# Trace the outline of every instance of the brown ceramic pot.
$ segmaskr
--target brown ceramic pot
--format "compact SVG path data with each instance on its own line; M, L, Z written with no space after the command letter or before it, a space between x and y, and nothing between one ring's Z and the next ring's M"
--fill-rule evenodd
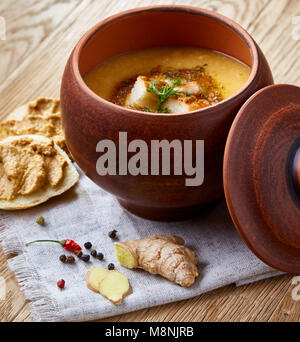
M61 91L62 119L68 147L81 169L100 187L116 196L122 205L133 213L147 218L163 220L171 220L184 217L204 205L212 202L223 196L222 176L223 152L228 132L232 122L239 109L246 100L258 90L273 83L271 71L263 54L251 36L237 24L223 16L206 10L184 6L156 6L127 11L111 17L99 23L84 35L74 49L67 63L63 77ZM247 82L236 94L214 106L204 109L183 114L157 114L141 112L124 108L113 104L99 97L88 88L83 79L84 75L99 64L114 56L134 50L158 46L171 46L173 45L193 46L217 50L237 58L251 67L251 73ZM98 140L107 139L114 141L118 149L118 135L120 131L128 133L128 141L139 139L146 141L149 147L152 139L182 140L205 140L205 170L204 183L197 187L185 187L186 175L178 176L150 176L112 175L100 176L96 171L96 162L100 155L95 151Z

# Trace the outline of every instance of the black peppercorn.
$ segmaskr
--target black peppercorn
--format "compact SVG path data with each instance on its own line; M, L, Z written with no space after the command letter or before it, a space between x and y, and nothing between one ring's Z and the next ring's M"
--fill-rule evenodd
M111 239L115 239L116 237L116 235L117 231L115 230L111 230L113 231L110 231L108 235Z
M111 264L108 264L108 270L114 270L115 268L114 264L113 263L109 263Z
M84 245L84 246L86 249L90 249L92 247L92 243L90 242L86 242Z
M85 254L81 256L81 260L83 260L85 262L89 262L90 258L90 256L86 254Z
M75 262L75 258L72 256L67 256L66 259L66 263L71 264L73 264Z
M91 254L93 257L97 257L97 251L96 250L92 250L91 253Z
M66 261L66 255L61 255L59 258L59 260L63 263L67 262Z
M104 256L103 254L99 252L97 255L97 259L102 260L103 260Z

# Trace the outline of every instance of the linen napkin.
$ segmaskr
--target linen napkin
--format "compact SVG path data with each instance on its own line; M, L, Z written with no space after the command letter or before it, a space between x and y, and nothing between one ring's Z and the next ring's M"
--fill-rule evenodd
M250 252L237 233L230 218L225 202L221 202L205 215L181 222L168 223L154 222L137 217L122 209L115 198L103 191L84 175L81 173L80 181L75 187L64 194L37 207L23 211L1 212L0 238L4 253L17 253L17 256L8 260L8 265L14 273L27 299L31 301L32 316L35 321L83 321L99 319L158 305L194 297L203 293L232 283L243 284L281 274L264 264ZM108 232L117 229L119 240L136 239L156 234L174 234L183 237L187 246L195 250L199 258L199 277L191 288L182 288L159 276L149 274L142 270L130 270L119 266L114 253L113 241L108 237ZM100 295L88 289L85 282L85 274L88 268L93 265L107 267L108 263L112 263L128 277L133 291L120 306L115 306ZM66 238L73 239L82 246L87 241L92 242L93 248L104 254L104 260L100 261L91 257L90 263L86 263L76 258L76 264L62 264L58 255L69 254L58 244L45 243L35 244L25 247L25 243L37 239L54 239L61 240ZM66 286L64 290L57 289L56 282L62 278L66 281ZM42 227L34 221L38 215L44 216L46 224Z

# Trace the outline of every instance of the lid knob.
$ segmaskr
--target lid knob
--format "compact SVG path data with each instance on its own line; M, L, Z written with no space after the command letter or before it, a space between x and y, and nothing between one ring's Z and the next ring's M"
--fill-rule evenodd
M297 189L300 194L300 147L299 147L295 155L293 165L293 171L294 181Z

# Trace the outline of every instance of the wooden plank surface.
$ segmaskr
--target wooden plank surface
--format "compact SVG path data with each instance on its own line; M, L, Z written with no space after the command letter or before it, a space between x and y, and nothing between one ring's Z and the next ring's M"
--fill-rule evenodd
M0 0L0 16L6 20L6 40L0 41L0 119L4 118L13 109L39 96L59 96L60 82L65 63L72 49L84 32L103 18L126 9L154 4L183 4L196 6L216 11L229 17L241 24L256 40L264 52L271 66L276 83L286 83L300 85L300 40L292 39L300 35L300 26L294 23L300 15L300 7L299 0L187 0L180 1L134 0L42 0ZM300 321L300 302L296 296L298 280L289 275L277 277L241 287L229 286L202 295L193 299L147 309L107 319L106 321ZM0 300L0 321L30 321L30 306L25 300L12 274L6 266L6 258L0 248L0 275L6 279L7 294L5 302Z

